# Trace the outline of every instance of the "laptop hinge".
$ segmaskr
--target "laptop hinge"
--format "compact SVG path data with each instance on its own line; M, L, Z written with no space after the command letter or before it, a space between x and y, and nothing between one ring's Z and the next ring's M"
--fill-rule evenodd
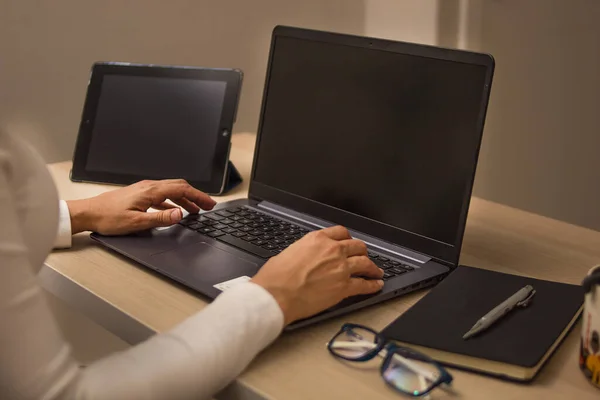
M392 244L355 230L348 229L352 237L363 241L372 249L376 251L383 251L419 264L424 264L431 260L432 258L394 244ZM305 214L287 208L267 201L262 201L256 207L288 219L297 221L317 229L321 229L331 226L338 225L336 223L324 220Z

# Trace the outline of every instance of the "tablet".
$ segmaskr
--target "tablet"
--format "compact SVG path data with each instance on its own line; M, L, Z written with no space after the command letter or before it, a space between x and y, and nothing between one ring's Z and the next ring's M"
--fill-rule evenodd
M225 189L229 172L229 161L230 135L235 118L241 88L242 76L241 70L149 65L112 63L95 63L92 68L75 149L71 174L71 180L127 185L145 179L183 178L196 188L211 194L221 194Z

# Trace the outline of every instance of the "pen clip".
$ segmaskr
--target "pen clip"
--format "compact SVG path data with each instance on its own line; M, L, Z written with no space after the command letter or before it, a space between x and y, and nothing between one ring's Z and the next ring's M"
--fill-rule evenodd
M532 290L528 296L524 299L520 301L516 304L519 307L526 307L530 304L532 299L536 292L536 290L532 289Z

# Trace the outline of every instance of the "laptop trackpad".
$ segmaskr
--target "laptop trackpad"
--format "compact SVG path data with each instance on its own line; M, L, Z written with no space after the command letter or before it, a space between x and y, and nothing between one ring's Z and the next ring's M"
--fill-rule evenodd
M178 247L174 249L160 253L151 256L152 264L166 273L186 282L189 282L193 287L195 283L201 283L213 285L240 276L245 276L252 277L258 272L259 266L256 264L238 257L228 252L212 246L204 242L199 242L190 245Z

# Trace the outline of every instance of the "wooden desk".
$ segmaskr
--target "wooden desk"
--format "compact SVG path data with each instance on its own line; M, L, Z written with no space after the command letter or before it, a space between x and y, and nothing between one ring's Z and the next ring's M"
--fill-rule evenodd
M41 274L42 282L49 290L129 342L137 343L155 332L165 331L205 306L206 301L160 277L96 245L84 234L75 236L73 249L51 253ZM381 329L418 300L425 292L418 292L293 333L285 334L259 356L243 374L219 398L318 399L392 399L401 397L386 387L379 375L377 363L359 367L342 364L328 354L325 344L345 320ZM600 233L479 199L474 198L471 206L461 263L506 272L571 283L580 283L590 267L600 261ZM577 366L579 323L535 381L529 385L520 385L454 370L456 394L452 395L440 390L433 392L432 399L467 399L599 399L600 395L584 378ZM217 200L223 201L246 196L255 138L253 134L238 134L233 137L232 159L245 179L244 184L232 193ZM62 198L69 199L88 197L112 188L107 186L71 183L68 178L70 163L59 163L49 166Z

